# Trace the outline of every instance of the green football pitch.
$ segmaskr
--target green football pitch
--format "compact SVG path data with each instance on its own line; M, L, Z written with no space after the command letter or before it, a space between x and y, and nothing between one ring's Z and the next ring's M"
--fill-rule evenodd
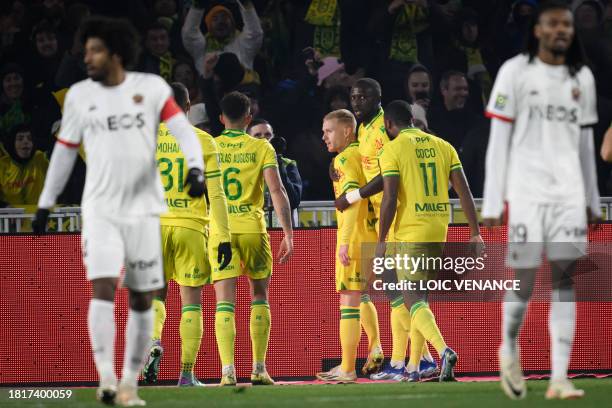
M601 407L610 406L610 393L612 389L612 379L577 379L574 384L586 390L586 397L579 401L546 401L544 397L547 381L528 381L529 393L524 401L511 401L504 396L497 382L428 383L410 384L405 383L389 384L315 385L282 385L270 387L210 387L195 389L179 389L175 387L144 387L140 393L142 398L147 400L147 407L168 407L172 408L189 407L263 407L267 408L280 407L300 408L329 407L367 407L380 408L382 403L388 407L394 406L445 407L544 407L548 406ZM69 400L8 400L8 389L0 389L0 406L5 407L103 407L95 399L95 390L90 388L74 389L74 395Z

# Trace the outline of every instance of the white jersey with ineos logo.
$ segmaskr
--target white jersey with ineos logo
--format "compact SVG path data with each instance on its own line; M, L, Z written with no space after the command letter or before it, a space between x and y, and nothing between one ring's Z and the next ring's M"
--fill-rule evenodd
M160 121L176 112L167 112L168 100L173 102L171 88L158 76L149 74L128 72L123 83L109 88L88 78L72 86L66 96L61 127L58 142L76 148L83 142L86 155L87 168L86 179L82 202L83 213L99 216L134 216L164 213L166 209L160 178L155 159L158 128Z
M562 203L585 206L585 190L579 154L580 148L581 126L588 126L597 123L595 82L590 69L585 66L572 78L566 65L553 66L544 63L536 57L530 63L528 55L519 55L505 62L499 72L487 108L487 116L514 123L510 142L508 169L505 188L505 199L511 202L516 200L540 203Z

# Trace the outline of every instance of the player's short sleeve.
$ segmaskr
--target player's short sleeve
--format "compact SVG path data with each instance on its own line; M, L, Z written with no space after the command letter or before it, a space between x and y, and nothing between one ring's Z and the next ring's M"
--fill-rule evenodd
M196 133L198 136L200 143L202 147L203 155L205 166L205 178L209 179L219 177L221 176L221 173L219 157L219 152L216 144L211 136L197 128Z
M456 150L451 144L447 143L446 145L448 150L449 150L450 164L450 171L451 171L463 168L457 152Z
M486 116L490 118L495 118L509 122L511 122L515 119L517 111L517 95L515 91L516 71L519 60L511 59L503 64L497 75L486 110Z
M81 107L85 102L79 100L79 90L73 87L67 92L64 104L60 130L57 138L58 142L72 148L77 148L81 144L84 132L84 118L81 112Z
M265 171L266 168L278 167L275 150L269 142L265 140L262 140L261 150L263 155L262 167Z
M580 71L578 75L578 79L580 83L580 126L588 126L596 124L598 120L596 94L595 80L591 71L586 65Z
M383 177L394 176L399 176L400 174L399 163L393 151L390 147L385 147L380 150L378 159L381 172Z
M336 166L340 171L342 175L340 188L342 194L346 193L349 191L360 188L359 179L360 181L361 164L358 158L354 156L346 154L340 154L336 159Z

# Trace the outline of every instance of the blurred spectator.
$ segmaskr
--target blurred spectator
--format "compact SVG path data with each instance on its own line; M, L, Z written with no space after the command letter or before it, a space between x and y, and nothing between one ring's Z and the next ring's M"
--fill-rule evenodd
M311 0L304 20L308 23L314 26L314 32L312 44L313 48L323 57L329 56L338 58L341 56L340 51L340 12L337 0Z
M175 61L170 51L170 37L168 28L161 23L155 22L146 29L144 39L144 50L137 70L144 72L153 73L161 76L167 81L172 81L172 76L173 68Z
M21 124L14 127L5 141L5 148L8 154L0 159L0 206L36 205L44 184L45 177L49 162L44 153L34 149L32 131L28 124Z
M86 78L86 68L84 62L83 46L78 29L83 20L90 16L90 12L89 7L81 3L73 3L68 10L68 21L74 32L71 46L64 54L60 62L55 78L55 83L58 88L68 88L75 83Z
M403 97L403 87L406 74L413 64L420 63L431 68L434 63L432 29L444 31L449 24L451 18L458 8L457 1L451 0L442 5L435 0L390 0L387 5L381 4L377 12L369 24L375 36L377 36L386 53L379 63L382 69L379 75L383 89L383 104Z
M188 113L188 118L191 124L196 127L200 129L205 131L210 134L214 134L211 128L210 120L204 103L197 103L192 105Z
M497 18L492 18L493 24L491 30L497 37L496 46L495 48L502 62L518 54L523 48L523 44L529 27L529 23L538 5L538 0L515 0L511 5L510 9L505 7L501 7ZM509 2L502 2L503 5Z
M31 106L27 97L24 78L22 70L20 66L16 64L4 64L0 76L2 83L2 93L0 97L0 138L6 138L11 131L16 125L31 121Z
M292 212L294 226L298 226L299 222L297 216L297 209L301 201L302 189L302 182L296 161L284 157L286 149L286 141L283 137L275 136L273 129L268 121L260 118L255 118L248 126L247 133L256 138L264 138L270 142L276 151L280 177L287 194ZM269 201L266 206L269 206Z
M404 85L405 94L409 103L420 105L426 112L428 109L431 101L432 81L430 72L426 67L420 64L415 64L407 73Z
M56 90L55 78L61 61L62 55L60 51L57 32L53 25L48 20L44 20L35 26L32 32L32 40L34 47L34 53L25 61L27 70L26 75L36 89L43 89L49 92Z
M329 88L325 91L324 97L325 113L330 112L335 110L344 109L351 110L350 99L350 92L346 87L341 85L337 85Z
M221 133L223 127L219 120L220 112L219 103L224 95L235 90L240 90L239 85L253 84L253 78L250 72L245 69L234 53L226 52L219 54L211 52L207 54L203 62L202 85L202 94L213 135L217 135ZM248 96L253 98L255 92L251 92Z
M26 41L23 29L24 18L26 10L24 2L20 0L15 0L11 2L3 2L0 8L0 58L15 58L15 53L23 46Z
M455 23L453 33L446 46L440 48L436 58L436 69L440 72L455 70L467 73L467 77L470 84L470 92L473 96L473 101L477 102L474 107L475 110L482 110L490 94L492 85L492 78L490 72L496 68L496 64L491 62L493 57L487 55L487 59L480 47L480 34L478 24L478 16L472 9L463 9L459 14Z
M467 133L479 122L480 118L468 109L466 107L467 100L469 95L468 82L465 74L458 71L449 71L443 74L440 84L442 99L441 103L434 104L428 112L428 118L429 126L435 134L451 143L458 151Z
M603 3L598 0L574 0L572 6L575 16L575 24L581 41L583 45L596 81L597 90L600 95L608 98L612 98L612 79L610 75L612 71L612 43L608 37L606 37L604 29L604 15L605 9Z
M253 62L262 44L263 33L257 13L251 1L247 0L244 6L240 1L236 0L244 25L242 32L237 30L234 18L230 10L222 5L218 5L211 8L204 19L208 31L205 36L199 28L205 12L204 8L198 7L202 2L194 1L193 7L188 11L182 30L183 45L193 58L196 68L200 74L204 76L204 59L207 54L213 52L227 52L235 54L242 65L249 70L253 70Z
M415 103L410 105L413 117L414 126L427 133L431 133L431 130L429 128L428 121L426 115L426 110L419 104Z
M172 77L172 82L180 82L189 90L189 97L192 105L198 104L202 102L202 97L195 70L191 62L184 60L178 60L174 65Z

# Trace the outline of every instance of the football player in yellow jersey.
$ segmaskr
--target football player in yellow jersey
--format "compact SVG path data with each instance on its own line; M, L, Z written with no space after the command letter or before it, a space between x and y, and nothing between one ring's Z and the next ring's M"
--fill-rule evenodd
M359 151L361 155L362 166L367 182L373 182L380 174L378 160L379 152L389 140L384 125L384 114L381 104L382 93L380 85L376 80L369 78L362 78L355 83L351 90L351 104L357 118L361 123L358 130ZM379 380L401 380L404 374L406 351L409 338L409 327L404 327L401 322L409 317L409 313L402 300L402 296L397 293L389 293L391 312L392 346L391 362L382 371L377 373L382 363L382 352L379 339L370 347L371 352L365 365L362 370L363 374L373 373L370 379ZM376 310L366 293L361 304L362 318L362 324L368 335L372 334L379 338ZM372 212L368 215L369 222L373 224L377 234L379 225L377 218L380 212L380 204L382 200L382 180L380 180L380 188L377 193L369 196ZM422 363L423 374L428 376L435 374L437 367L426 346L424 346L424 359ZM346 203L345 208L337 207L343 211L349 204L342 195L337 201ZM354 190L352 194L357 196L360 190Z
M335 266L336 272L336 289L340 294L340 340L342 352L342 360L340 365L326 372L318 373L317 378L324 381L341 382L354 382L357 378L355 367L357 348L360 338L360 297L367 284L368 278L361 267L361 246L364 241L375 239L368 231L367 221L368 209L368 202L363 200L360 204L352 206L345 212L337 212L338 223ZM336 152L331 171L335 196L351 191L366 183L362 170L358 144L355 139L356 121L351 111L342 109L328 113L323 120L323 139L329 152Z
M476 211L472 196L455 149L447 142L435 136L423 132L413 126L411 109L407 102L398 100L391 103L386 107L384 117L386 131L391 140L380 153L379 161L384 185L380 216L380 228L376 256L384 258L386 251L386 242L391 235L402 254L424 253L430 256L440 256L442 243L446 241L450 209L448 191L449 181L457 193L471 230L471 241L479 252L484 245L480 235ZM404 301L410 309L410 321L405 323L410 328L411 346L410 359L406 369L408 381L420 381L418 368L424 341L433 345L441 359L440 381L452 381L454 377L454 367L457 361L457 355L445 342L438 328L434 317L426 301L426 292L414 291L404 291ZM428 279L433 271L419 270L404 273L397 277L406 280ZM394 230L390 231L393 222Z
M203 324L201 306L201 293L203 285L211 283L211 264L222 270L228 265L232 257L226 200L221 182L221 175L218 158L218 149L212 136L194 127L204 153L205 177L210 205L210 218L205 197L191 198L183 187L187 169L184 165L184 157L175 138L169 131L165 124L161 123L158 130L157 161L165 194L165 198L169 211L160 217L164 269L166 281L174 280L179 286L182 305L181 321L179 326L181 341L181 370L178 386L203 386L194 375L193 371L203 332ZM156 382L163 349L161 343L161 335L166 315L165 304L167 287L156 292L153 303L154 315L154 328L152 336L152 345L148 359L143 370L143 376L147 382ZM184 85L172 82L171 86L177 103L187 114L190 104L188 92ZM214 256L209 257L208 248L209 222L215 231L218 242L222 242Z
M290 205L279 175L275 151L267 140L251 137L245 131L251 120L250 99L240 92L230 92L221 101L221 120L226 129L217 139L220 155L222 177L225 194L228 202L229 222L232 233L231 244L233 255L232 261L224 271L214 267L212 274L216 296L215 332L222 365L221 385L236 385L236 377L234 364L235 324L234 310L237 278L245 274L249 280L252 299L250 321L250 333L252 345L253 367L251 381L253 385L270 385L275 384L266 371L265 360L270 332L271 317L268 302L268 286L272 271L272 253L264 215L264 181L268 188L274 208L284 233L278 256L279 263L287 262L293 251L293 236ZM216 239L214 231L209 250L216 251Z

